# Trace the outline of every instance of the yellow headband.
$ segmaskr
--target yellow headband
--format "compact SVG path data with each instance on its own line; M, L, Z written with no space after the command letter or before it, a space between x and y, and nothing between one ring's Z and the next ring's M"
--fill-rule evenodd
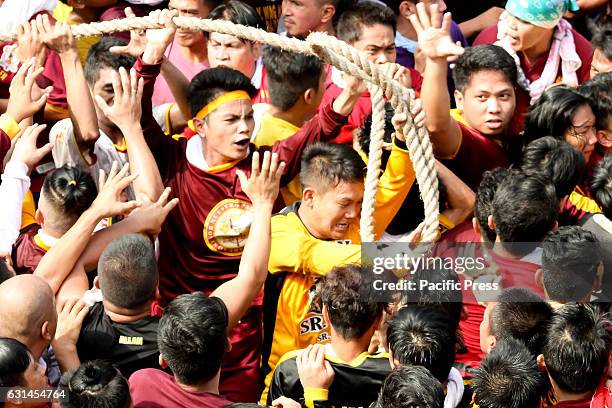
M206 105L196 114L195 118L201 119L208 115L221 106L229 102L237 100L251 100L251 99L247 92L242 90L238 90L236 91L228 92L218 97Z

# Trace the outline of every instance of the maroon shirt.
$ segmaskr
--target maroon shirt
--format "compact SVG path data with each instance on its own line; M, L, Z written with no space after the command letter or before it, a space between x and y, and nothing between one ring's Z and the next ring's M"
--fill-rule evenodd
M0 171L3 171L3 167L4 159L11 146L11 140L7 134L6 132L1 129L0 130Z
M165 185L171 187L173 195L180 198L179 204L169 215L159 236L160 248L159 262L160 280L159 284L160 304L163 307L180 294L201 291L209 294L220 285L237 275L241 254L248 232L240 227L240 216L252 206L241 186L235 170L239 169L249 176L251 168L251 155L239 162L221 166L204 171L188 162L186 158L187 139L177 141L165 135L152 118L150 101L156 76L160 70L160 65L146 65L139 59L134 66L144 81L142 123L145 137L156 159ZM261 318L263 298L258 297L239 325L230 333L233 348L226 357L222 369L220 391L234 401L256 401L259 394L259 371L262 337ZM304 125L296 134L267 148L279 154L279 159L286 163L286 171L280 185L285 185L299 173L301 153L307 145L336 134L346 121L346 117L336 114L329 103L318 115ZM274 210L279 211L284 207L280 196ZM256 151L257 147L251 144L250 152Z
M41 227L37 224L31 224L23 229L14 245L12 256L14 268L17 274L33 273L44 255L46 254L47 249L40 245L35 241L35 237Z
M590 43L583 36L572 28L576 52L583 63L576 73L578 82L581 83L589 79L593 51ZM519 134L524 128L526 115L529 110L531 98L527 92L519 86L516 87L516 107L514 116L511 123L511 134ZM540 78L546 63L548 55L543 56L530 65L521 51L518 54L522 68L527 79L532 82ZM473 44L474 46L482 44L494 44L497 40L497 24L484 30L478 35ZM561 76L561 63L559 66L558 78Z
M130 392L132 399L134 408L185 407L218 408L225 407L233 403L219 395L207 392L199 393L186 391L177 384L174 377L158 369L144 369L136 372L129 378Z

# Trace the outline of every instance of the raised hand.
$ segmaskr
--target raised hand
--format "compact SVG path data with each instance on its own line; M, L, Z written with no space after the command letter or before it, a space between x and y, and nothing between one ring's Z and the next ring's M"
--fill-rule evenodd
M273 205L279 191L280 180L285 170L285 162L279 162L278 153L271 154L267 150L263 156L262 164L260 169L259 155L258 151L253 153L251 174L248 180L244 172L238 169L237 173L242 188L254 205L261 204L266 204Z
M443 17L440 12L439 5L430 5L429 14L423 2L417 4L417 13L413 14L409 18L418 35L418 45L420 50L425 57L432 60L439 59L445 59L450 62L455 60L458 56L463 54L464 50L459 43L453 43L450 33L451 21L451 13L445 13Z
M411 77L410 72L407 68L395 63L387 63L383 65L388 75L398 82L403 86L407 88L412 88L412 81Z
M11 157L11 159L25 164L30 170L40 162L52 149L52 145L48 143L40 148L37 147L37 138L46 127L46 125L41 125L35 124L30 126L19 136Z
M43 108L49 95L53 88L49 87L43 90L42 95L36 99L33 98L33 89L36 79L43 71L43 67L36 68L35 59L32 58L21 65L19 69L11 82L9 89L9 99L6 114L18 122L30 117Z
M129 164L125 164L122 169L118 171L118 163L114 162L107 178L104 171L100 169L99 186L99 192L91 207L101 218L111 217L128 214L141 205L136 201L123 202L121 198L123 190L129 186L138 175L134 174L128 176Z
M17 30L17 38L18 46L16 53L20 61L23 63L34 57L37 66L41 66L44 64L46 57L46 48L42 38L37 28L35 21L25 22L18 25Z
M116 46L110 47L109 51L114 54L121 54L128 55L132 56L136 58L141 57L145 49L147 43L146 32L143 30L130 30L130 40L128 44L124 46ZM125 14L127 18L137 17L130 7L125 7Z
M133 217L138 219L138 224L143 226L141 232L153 236L158 235L166 218L170 212L178 203L180 199L176 198L168 201L171 192L171 188L167 187L156 202L152 202L149 197L143 194L139 198L139 202L141 203L141 207L136 210L130 215L130 219Z
M324 346L317 344L310 345L304 350L298 353L296 361L299 378L303 388L312 388L329 389L334 379L334 371L329 362L325 359Z
M138 79L135 70L131 69L129 75L125 68L120 67L118 72L112 72L112 82L114 93L114 98L113 105L109 106L100 96L95 95L95 101L106 117L116 124L118 128L126 135L126 129L139 124L142 113L141 101L143 90L143 82L142 78Z
M76 51L76 43L68 23L62 22L56 22L53 26L50 21L48 15L45 14L37 16L35 22L37 30L41 35L45 45L50 49L60 54L70 51Z
M58 305L58 319L54 342L54 345L65 346L75 346L78 340L82 324L89 311L88 306L81 300L77 298L71 298L73 299L68 299Z
M156 10L149 14L164 28L156 29L150 29L146 31L146 37L147 43L142 57L144 62L150 64L160 63L163 58L164 53L169 44L172 42L177 28L171 19L177 15L177 10Z

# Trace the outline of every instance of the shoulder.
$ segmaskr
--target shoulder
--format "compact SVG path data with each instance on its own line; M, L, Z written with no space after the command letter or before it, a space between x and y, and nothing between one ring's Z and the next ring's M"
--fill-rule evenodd
M137 371L132 374L129 379L130 387L134 386L138 386L150 384L155 384L155 387L158 387L163 384L170 383L174 383L172 376L168 374L161 370L152 368L146 368Z
M497 40L497 26L496 24L487 28L480 33L476 38L473 43L474 46L484 44L494 44Z

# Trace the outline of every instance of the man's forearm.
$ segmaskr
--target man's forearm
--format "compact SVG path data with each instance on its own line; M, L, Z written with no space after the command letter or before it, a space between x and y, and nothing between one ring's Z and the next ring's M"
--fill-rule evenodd
M76 140L78 144L95 142L99 137L99 130L95 108L93 102L88 85L84 76L83 69L76 50L72 49L59 54L63 70L66 85L66 89L69 113L73 123Z
M164 58L161 66L161 73L165 80L175 100L175 102L182 114L185 121L186 121L191 117L189 104L188 101L188 90L190 82L177 67L172 64L167 58Z
M133 183L134 189L136 193L146 194L150 200L155 201L158 199L164 188L156 162L144 138L142 129L139 123L135 123L128 127L121 129L125 137L131 172L139 174L139 176Z
M361 95L362 94L354 92L346 87L340 94L333 102L332 107L333 111L339 114L346 116L350 115L354 108Z

